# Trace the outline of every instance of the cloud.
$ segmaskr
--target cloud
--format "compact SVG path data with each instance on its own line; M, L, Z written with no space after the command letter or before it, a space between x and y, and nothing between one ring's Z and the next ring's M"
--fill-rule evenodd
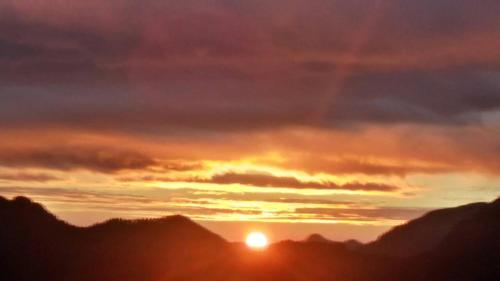
M16 149L4 149L0 151L0 165L11 167L36 167L61 170L66 170L85 169L98 172L111 173L126 170L137 170L146 169L156 164L155 160L145 155L135 151L121 150L108 147L73 146L69 147L64 146L56 147L51 147Z
M295 212L305 214L312 214L316 216L325 218L325 216L332 219L342 219L365 220L383 219L398 220L409 220L418 217L431 210L427 208L408 208L386 207L382 207L378 208L369 209L349 208L299 208L295 210Z
M30 182L44 182L55 181L60 180L60 178L53 175L48 174L44 173L30 173L22 172L12 173L0 172L0 180L9 181Z
M384 198L378 205L391 205L397 200L414 200L415 207L422 203L419 196L408 198L401 195L422 195L419 190L392 183L399 182L437 188L427 192L444 205L450 204L444 191L449 186L457 186L454 176L468 177L473 173L496 176L500 174L499 150L500 74L500 2L489 0L372 0L201 1L57 0L2 0L0 6L0 166L15 168L16 173L0 173L3 184L37 182L54 185L69 183L91 189L102 186L144 191L141 181L187 181L179 197L198 199L195 203L107 196L103 194L57 194L52 190L41 190L36 195L45 200L51 196L63 203L90 202L89 209L112 208L126 216L129 211L137 215L184 211L200 218L214 219L218 213L232 214L232 208L202 204L202 196L214 193L224 199L263 205L332 205L330 209L300 209L298 215L284 210L279 218L300 219L351 220L406 219L418 214L422 210L366 208L356 200ZM269 168L344 179L345 184L319 179L246 172L240 166L250 165L249 171L264 171ZM369 191L386 192L382 195L368 192L309 192L336 194L326 198L296 198L303 193L299 189ZM479 186L489 190L477 195L478 199L489 197L495 183L471 177L470 182L459 181L458 186ZM233 183L244 185L256 194L238 194L240 188L229 189ZM90 174L80 171L92 171L111 175ZM254 209L246 215L257 216Z
M270 173L256 172L230 172L219 173L208 177L179 177L179 178L168 176L148 175L144 176L122 177L117 179L124 182L184 182L206 184L204 183L224 185L238 184L264 188L269 187L297 189L313 189L336 190L367 191L372 191L391 192L400 190L401 187L394 185L382 183L368 182L351 182L340 184L330 181L304 181L295 177L287 176L277 176ZM293 199L280 199L284 201ZM332 203L335 201L328 201Z
M177 196L174 192L167 197L161 198L152 194L139 195L119 193L115 191L77 189L71 190L64 188L53 188L0 186L0 195L9 198L17 196L27 196L38 202L49 205L54 206L56 213L74 214L81 213L83 208L86 215L100 213L115 217L159 217L171 214L183 214L195 219L208 220L239 221L243 218L253 221L314 222L321 220L325 222L334 221L355 221L372 223L378 221L402 220L418 216L428 210L417 208L403 208L383 207L374 209L370 204L363 207L358 203L340 202L302 198L278 199L262 200L242 197L230 199L212 198L202 198L196 199ZM264 208L254 204L258 202L267 202ZM87 224L98 222L85 220ZM316 207L320 204L324 207Z
M342 129L369 124L389 125L402 124L465 125L478 122L480 113L500 108L498 75L500 58L497 26L500 21L494 12L500 5L491 1L417 1L374 1L368 5L362 1L318 1L313 4L303 0L292 1L284 7L280 1L231 3L226 1L163 3L144 1L140 5L131 1L88 1L84 4L74 1L69 5L53 1L32 2L28 5L9 0L1 3L0 38L0 72L3 97L0 107L0 124L4 126L22 126L49 125L166 134L186 130L205 130L213 132L239 131L300 126ZM29 112L22 111L18 108L30 108Z
M89 204L89 203L96 204L107 204L111 205L122 204L128 204L132 205L137 204L153 204L158 202L150 198L142 196L133 195L118 193L119 194L102 191L70 189L63 188L41 187L28 187L6 186L0 186L0 193L5 196L12 197L21 195L30 197L36 200L50 201L60 203Z
M339 190L351 190L374 191L378 191L389 192L399 190L399 187L392 185L376 183L363 183L355 182L342 184L326 181L320 181L316 182L310 181L302 181L294 177L278 176L266 173L248 173L226 172L228 173L216 174L209 179L197 181L200 182L222 184L236 184L249 185L259 187L279 187L299 189L316 189Z
M292 168L303 169L313 173L322 172L337 175L355 174L372 175L388 175L405 176L411 174L430 174L447 173L459 169L454 165L443 163L436 163L432 161L417 163L410 163L402 161L401 164L395 161L386 163L381 159L367 160L360 156L359 159L353 158L342 158L332 159L315 154L307 156L302 155L298 159L290 158L284 165Z
M168 161L159 161L158 166L165 170L166 171L172 171L183 172L197 170L201 170L203 167L203 163L194 161L170 160L166 160Z
M296 197L298 195L286 195L275 193L257 193L247 192L243 194L235 193L211 195L209 194L198 195L194 194L189 194L189 198L183 197L175 198L174 202L205 204L212 204L218 201L224 201L228 202L235 201L267 203L278 203L304 205L322 205L330 207L334 206L345 207L345 206L354 207L361 206L360 202L338 200L322 199L318 198Z
M334 205L356 205L356 203L354 202L346 201L342 201L323 199L298 198L264 198L262 199L258 199L259 201L270 202L282 203L301 204L315 204Z

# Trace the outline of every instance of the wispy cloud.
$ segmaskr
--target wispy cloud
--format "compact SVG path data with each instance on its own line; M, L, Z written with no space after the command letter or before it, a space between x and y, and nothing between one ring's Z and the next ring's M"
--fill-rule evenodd
M128 151L107 147L77 146L75 147L56 146L48 147L17 150L4 150L0 151L0 164L5 166L16 167L36 167L49 168L63 170L86 169L102 172L114 172L124 170L144 169L154 165L156 163L154 159L140 153L132 151Z
M303 189L307 188L312 189L334 189L353 190L376 191L395 191L399 189L399 187L391 185L375 183L363 183L355 182L342 184L338 184L334 182L322 181L302 181L294 177L278 176L266 173L246 173L228 172L226 173L213 175L210 179L205 179L193 180L199 182L204 182L222 184L237 184L250 185L258 187L279 187Z
M13 172L9 173L5 172L0 172L0 181L6 181L27 182L46 182L60 180L58 177L50 174L42 173L37 173L17 172Z

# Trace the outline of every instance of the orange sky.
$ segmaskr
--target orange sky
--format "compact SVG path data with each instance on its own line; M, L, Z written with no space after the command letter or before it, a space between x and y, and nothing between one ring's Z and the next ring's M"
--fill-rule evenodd
M492 1L410 1L400 0L354 1L198 1L55 1L9 1L0 2L0 196L26 195L40 202L61 217L75 224L87 225L113 217L157 217L172 214L185 214L232 240L238 240L251 228L265 229L273 240L288 238L299 239L318 231L333 239L373 239L384 230L436 208L494 199L500 195L500 110L500 21L496 12L500 5Z

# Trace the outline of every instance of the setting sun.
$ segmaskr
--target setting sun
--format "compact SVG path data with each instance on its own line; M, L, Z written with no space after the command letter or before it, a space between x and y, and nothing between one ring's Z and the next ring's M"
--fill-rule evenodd
M247 235L246 240L245 242L247 246L253 249L263 249L267 247L268 245L268 240L265 234L261 232L252 232Z

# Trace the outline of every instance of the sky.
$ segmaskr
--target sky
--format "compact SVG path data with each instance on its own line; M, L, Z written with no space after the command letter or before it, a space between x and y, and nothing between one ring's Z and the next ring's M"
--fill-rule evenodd
M9 198L24 195L43 204L60 218L77 225L89 225L114 217L130 218L159 217L174 214L186 215L230 240L238 242L249 229L263 229L273 240L302 239L315 231L335 240L356 239L367 242L394 226L432 210L479 201L491 201L500 196L500 2L496 0L350 0L286 0L267 1L231 0L183 1L128 0L4 0L0 2L0 195Z

